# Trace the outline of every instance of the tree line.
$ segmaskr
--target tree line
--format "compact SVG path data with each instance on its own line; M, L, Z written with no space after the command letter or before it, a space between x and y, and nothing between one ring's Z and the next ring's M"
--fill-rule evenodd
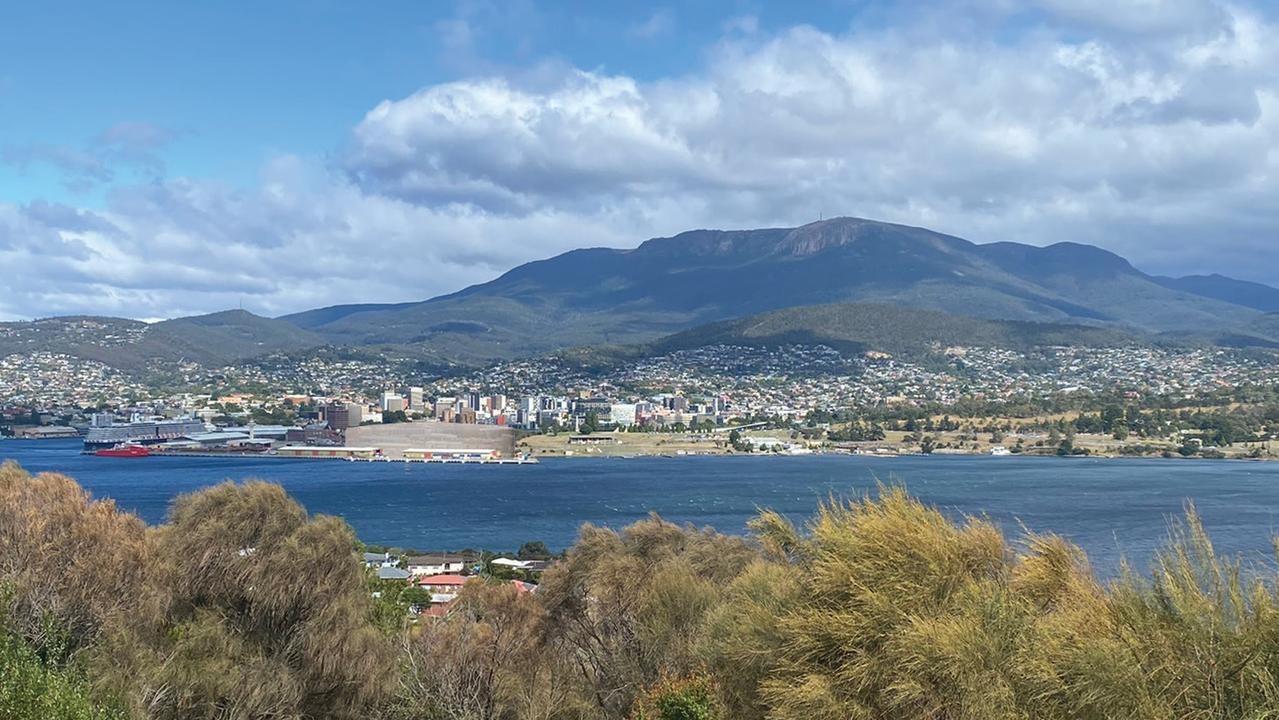
M894 487L851 501L830 500L802 527L769 510L752 520L747 538L669 523L653 515L620 530L584 525L576 542L528 594L508 582L473 580L441 619L415 621L357 559L358 541L341 519L309 515L277 486L264 483L224 484L177 498L165 523L150 527L106 501L94 500L70 478L0 467L0 716L17 720L40 718L385 718L389 720L833 720L877 718L968 720L1110 718L1223 719L1272 717L1279 704L1279 575L1217 555L1192 508L1144 574L1127 568L1112 582L1098 580L1081 550L1058 536L1026 533L1012 541L985 518L951 519Z

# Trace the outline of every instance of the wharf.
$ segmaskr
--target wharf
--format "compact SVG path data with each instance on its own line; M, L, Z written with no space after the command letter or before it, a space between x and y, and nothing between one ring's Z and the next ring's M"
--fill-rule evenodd
M538 458L496 458L492 459L420 458L395 458L384 456L367 457L284 455L268 451L264 452L219 452L151 449L150 457L217 458L286 460L344 460L350 462L454 464L473 465L522 465L539 463ZM85 450L80 454L94 456L94 450Z

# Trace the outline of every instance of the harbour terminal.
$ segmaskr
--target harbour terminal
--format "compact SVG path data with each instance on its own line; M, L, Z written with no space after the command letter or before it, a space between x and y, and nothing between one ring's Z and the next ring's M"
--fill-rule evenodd
M488 463L519 464L536 460L516 455L514 430L496 425L470 425L429 421L344 427L341 422L323 420L300 426L246 424L213 429L199 418L168 419L135 415L121 423L109 414L95 416L85 434L84 453L108 457L144 457L159 455L223 457L233 455L303 459L439 463Z

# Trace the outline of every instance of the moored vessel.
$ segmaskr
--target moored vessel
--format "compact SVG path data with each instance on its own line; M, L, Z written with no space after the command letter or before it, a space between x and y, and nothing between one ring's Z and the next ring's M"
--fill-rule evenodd
M141 445L151 445L179 439L192 434L205 432L207 428L203 420L193 418L175 419L155 419L136 416L128 423L95 424L88 429L84 441L85 452L101 449L110 449L122 444Z
M114 447L99 449L94 452L95 456L103 457L134 458L148 457L151 453L149 449L143 445L131 444L120 444Z

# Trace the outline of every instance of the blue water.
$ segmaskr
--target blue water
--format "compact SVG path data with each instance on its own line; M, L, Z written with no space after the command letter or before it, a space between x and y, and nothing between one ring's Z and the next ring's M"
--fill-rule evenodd
M1001 524L1011 539L1021 535L1021 527L1063 534L1086 549L1099 572L1111 573L1123 555L1142 566L1167 536L1168 521L1182 514L1185 501L1194 501L1219 550L1260 561L1271 556L1270 539L1279 529L1279 462L945 456L878 458L848 456L561 459L523 466L469 466L235 458L179 458L113 459L79 455L77 441L0 441L0 458L14 458L31 471L61 471L74 477L97 497L108 497L152 523L161 521L173 496L228 479L258 478L280 483L310 511L343 516L366 542L423 549L514 548L526 540L542 540L555 549L568 546L584 521L617 528L655 511L667 519L737 533L758 508L773 508L801 521L827 496L852 497L875 489L877 479L902 484L917 496L953 515L982 514Z

